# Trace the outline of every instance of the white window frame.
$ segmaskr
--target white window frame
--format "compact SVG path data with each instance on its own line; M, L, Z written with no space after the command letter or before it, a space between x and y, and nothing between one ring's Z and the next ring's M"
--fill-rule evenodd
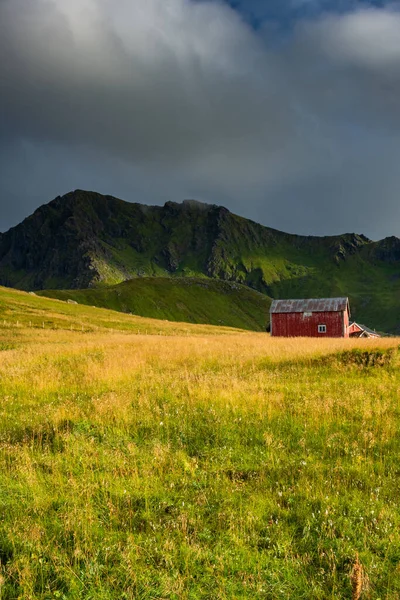
M318 333L325 333L327 332L327 328L326 324L319 324L318 327Z

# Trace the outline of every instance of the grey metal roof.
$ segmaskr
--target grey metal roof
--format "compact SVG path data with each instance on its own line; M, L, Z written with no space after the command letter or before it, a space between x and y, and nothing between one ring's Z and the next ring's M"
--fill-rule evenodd
M361 329L367 333L373 335L378 336L380 337L378 333L374 330L362 324L358 323L356 323Z
M273 301L270 308L270 313L287 313L310 312L332 312L345 311L348 306L348 297L341 297L339 298L304 299L296 299L274 300Z

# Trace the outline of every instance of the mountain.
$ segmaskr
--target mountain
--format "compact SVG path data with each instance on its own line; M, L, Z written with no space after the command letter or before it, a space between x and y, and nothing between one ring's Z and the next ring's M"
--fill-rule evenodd
M324 237L302 236L283 233L237 216L220 206L204 204L196 201L168 202L163 206L148 206L125 202L113 197L77 190L40 207L19 225L0 235L0 284L23 289L45 289L88 288L112 285L138 277L204 277L236 282L250 287L271 297L316 297L346 295L350 297L354 317L378 329L400 333L400 240L394 236L375 243L362 235L352 234Z

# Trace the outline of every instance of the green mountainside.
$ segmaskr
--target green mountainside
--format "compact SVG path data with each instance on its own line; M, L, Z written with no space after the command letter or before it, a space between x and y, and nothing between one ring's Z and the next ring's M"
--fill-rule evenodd
M38 294L62 300L74 300L80 304L91 305L146 317L191 323L219 325L264 332L269 319L269 309L271 301L267 296L240 284L203 278L153 278L143 277L121 283L115 286L77 290L55 290L38 292Z
M362 235L353 234L325 237L302 236L283 233L232 214L225 208L187 200L181 204L168 202L163 206L147 206L122 201L113 197L77 190L42 206L20 224L0 236L0 284L25 290L103 288L136 278L207 278L240 283L273 298L301 297L350 296L353 318L380 330L400 333L400 240L394 236L375 243ZM166 299L173 294L170 280L145 286L147 295L157 290ZM122 302L126 308L140 306L140 298ZM163 308L159 317L169 318ZM106 290L103 299L116 291ZM194 305L188 305L187 312L195 311ZM181 285L178 289L187 293L187 288ZM172 315L176 308L168 308ZM132 287L132 296L138 288Z

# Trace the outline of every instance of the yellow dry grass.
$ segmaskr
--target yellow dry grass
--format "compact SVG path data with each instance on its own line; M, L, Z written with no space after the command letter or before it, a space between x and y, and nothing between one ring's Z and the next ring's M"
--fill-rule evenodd
M27 400L31 412L38 396L45 398L51 393L67 390L77 393L86 392L99 397L93 404L93 418L103 418L105 414L118 414L120 420L132 401L131 384L140 382L140 401L150 406L153 397L168 389L168 394L193 398L193 402L208 404L211 398L214 403L241 407L244 411L256 409L269 414L284 409L286 392L282 375L269 370L268 376L264 367L284 365L295 370L301 363L308 369L316 359L341 351L356 349L370 350L396 348L400 340L394 338L371 340L310 339L302 338L272 338L266 334L247 334L179 336L135 335L124 333L89 333L37 330L32 337L32 330L22 330L21 340L14 349L0 352L0 375L5 393L33 391L32 404ZM299 382L298 394L303 398L302 406L305 413L328 414L339 401L336 394L324 393L324 403L317 402L321 389L321 381L313 390L312 377L309 388L304 391L304 381ZM58 404L54 413L51 404L46 410L48 417L51 412L56 422L78 414L79 410L75 404L69 401ZM369 403L362 388L359 399L367 412ZM353 392L354 399L358 392L355 388Z

